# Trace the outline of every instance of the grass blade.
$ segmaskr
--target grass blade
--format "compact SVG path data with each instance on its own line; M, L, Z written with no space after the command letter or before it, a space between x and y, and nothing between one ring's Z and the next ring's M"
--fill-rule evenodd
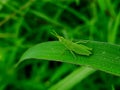
M33 61L45 60L65 62L74 64L81 65L89 66L95 69L103 71L116 75L120 76L120 46L118 45L108 43L92 41L87 41L89 42L84 45L91 47L92 49L93 47L93 52L92 52L93 54L92 55L88 57L79 55L76 55L76 58L73 57L69 51L67 51L65 47L61 43L57 41L52 41L54 42L49 42L41 43L33 47L26 51L20 60L20 61L15 65L19 67L18 65L22 62L27 61L31 63L31 61L30 59L37 59L35 60L31 60Z

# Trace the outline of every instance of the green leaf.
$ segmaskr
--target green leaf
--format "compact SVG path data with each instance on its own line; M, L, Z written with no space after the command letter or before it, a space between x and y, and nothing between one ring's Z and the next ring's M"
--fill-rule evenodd
M66 77L65 78L61 80L57 83L50 87L49 90L74 90L72 88L79 83L84 79L96 71L95 69L84 66L83 66L79 68L74 71Z
M97 70L105 71L106 72L116 75L120 76L120 46L118 45L103 42L91 41L87 41L87 43L85 43L85 45L91 48L93 48L91 56L83 56L75 54L76 55L76 59L70 52L71 51L66 50L65 46L63 45L58 41L54 41L50 42L46 42L36 45L26 51L23 55L20 60L17 64L16 66L19 67L19 64L22 62L29 61L27 62L35 61L44 60L57 61L69 63L80 65L83 65L91 67Z

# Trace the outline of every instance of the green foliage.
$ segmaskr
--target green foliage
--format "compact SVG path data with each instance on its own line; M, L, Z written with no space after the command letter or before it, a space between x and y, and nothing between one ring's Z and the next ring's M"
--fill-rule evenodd
M119 67L116 65L119 65L119 59L116 59L120 56L118 50L119 46L115 45L108 44L107 42L111 43L120 44L120 30L119 32L120 26L120 13L119 9L120 0L18 0L0 0L0 90L41 90L54 89L63 85L63 89L68 88L66 89L83 90L115 90L120 88L120 78L116 76L112 75L113 74L119 74ZM86 45L93 47L93 54L89 57L83 57L82 55L80 60L74 60L72 55L69 56L70 59L59 59L66 61L71 61L71 64L52 61L38 60L32 59L29 61L35 61L34 63L30 62L23 67L15 68L16 63L18 63L23 53L28 49L34 45L42 42L53 41L57 39L50 34L53 29L59 34L65 37L66 39L78 41L81 39L86 40L90 40L90 42L85 44ZM66 51L64 55L63 49L59 48L56 54L50 56L58 55L63 52L63 56L70 53ZM78 66L73 64L78 64L77 61L81 65L88 65L96 68L95 70L91 68ZM95 71L97 69L108 72L112 74L105 73L100 71ZM56 48L58 42L51 43L56 45L52 48ZM43 51L47 51L47 47L44 47ZM103 51L107 52L102 56L101 55ZM104 63L103 67L101 67L101 63ZM49 57L45 54L45 58ZM52 60L56 60L55 58L51 58ZM30 53L36 53L35 51ZM82 63L86 61L88 63ZM100 42L93 42L98 41ZM107 43L100 43L105 42ZM105 64L110 63L112 64Z
M18 65L24 61L29 61L30 63L29 59L33 58L34 59L47 60L51 60L65 62L74 64L79 65L83 65L92 67L96 69L111 73L117 75L119 75L120 77L120 55L119 57L120 53L120 46L110 44L106 43L89 41L86 44L93 48L93 50L92 55L88 57L86 56L78 55L80 54L75 54L76 56L76 58L72 56L70 52L68 50L67 51L65 46L58 42L52 42L42 43L35 46L31 48L27 51L25 52L20 61L17 65Z

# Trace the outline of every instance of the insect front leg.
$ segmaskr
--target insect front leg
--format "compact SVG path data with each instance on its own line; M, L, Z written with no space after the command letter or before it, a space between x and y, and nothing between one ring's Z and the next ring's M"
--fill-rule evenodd
M66 48L65 48L62 54L63 55L67 52L65 51L70 51Z

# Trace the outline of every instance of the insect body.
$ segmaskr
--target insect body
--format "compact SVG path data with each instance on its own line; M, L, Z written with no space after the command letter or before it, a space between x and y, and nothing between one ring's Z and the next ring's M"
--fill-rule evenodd
M55 35L64 46L69 50L70 50L70 51L73 55L73 52L77 54L81 55L90 56L88 55L93 54L91 52L92 48L90 48L84 45L75 43L66 39L61 36L59 36L56 32L55 34L57 35Z

